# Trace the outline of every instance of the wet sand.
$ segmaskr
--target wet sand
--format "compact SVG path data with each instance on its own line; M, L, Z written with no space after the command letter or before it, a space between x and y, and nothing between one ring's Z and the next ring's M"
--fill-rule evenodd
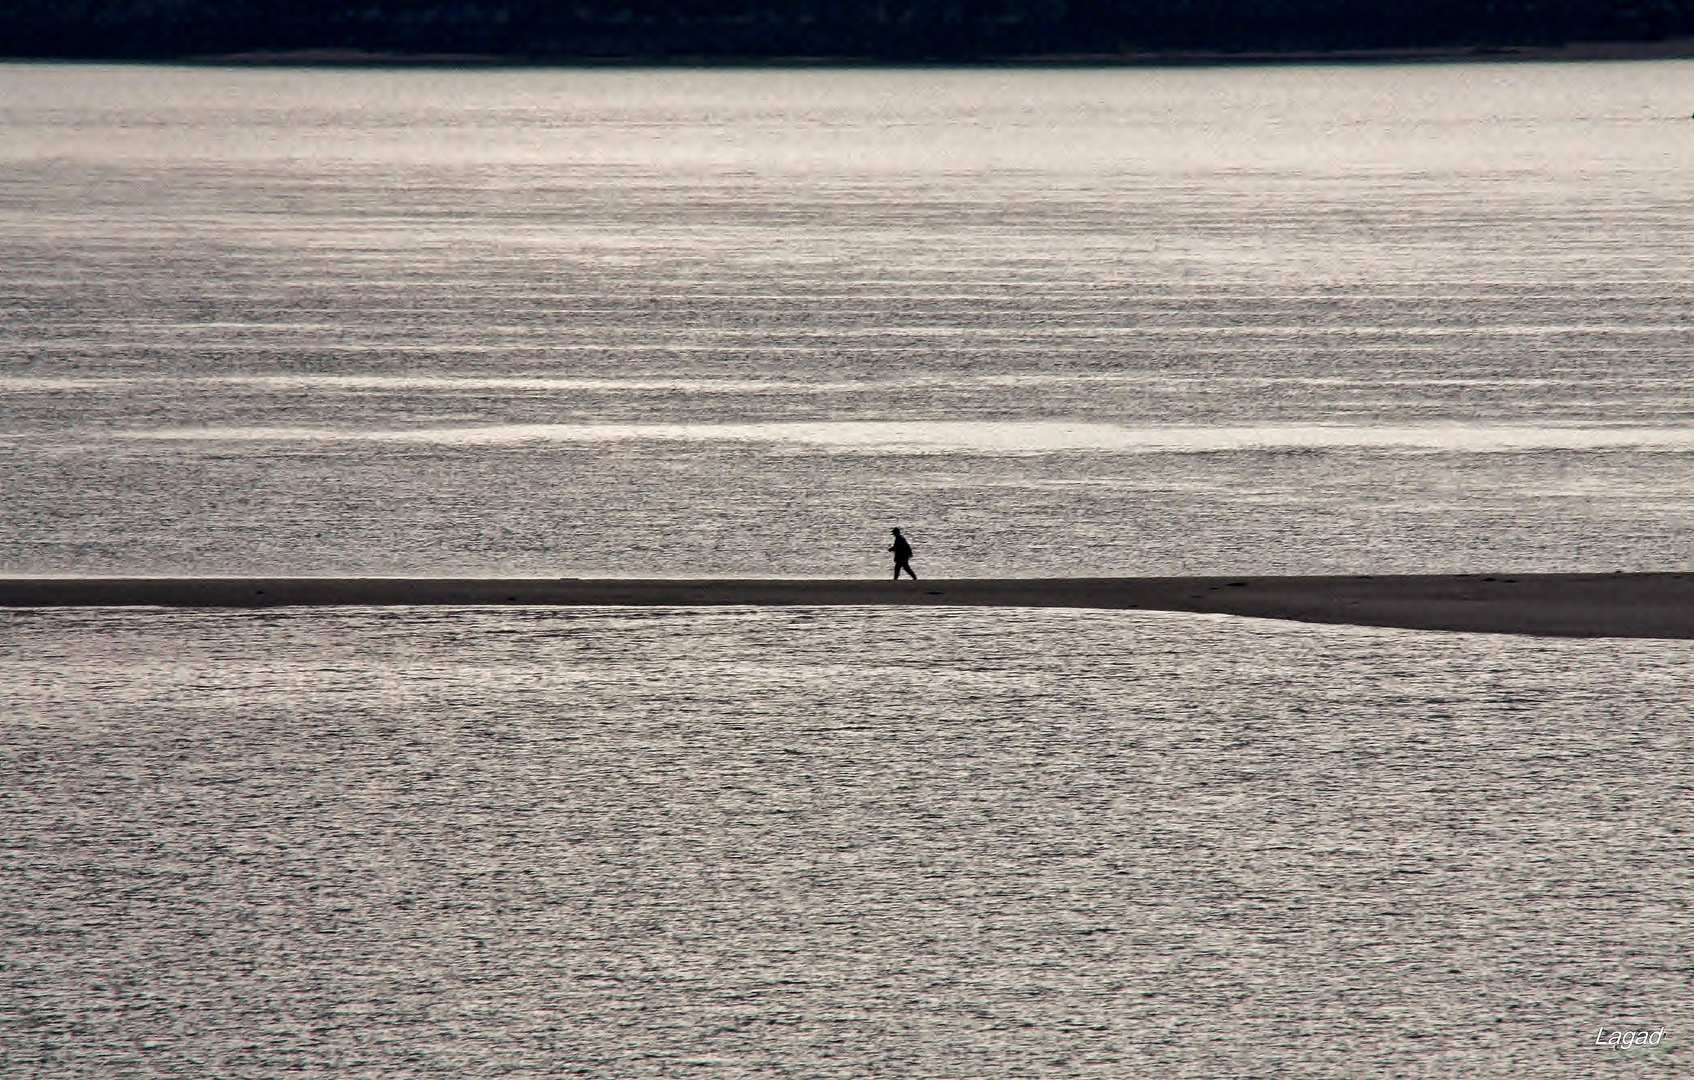
M620 579L240 578L0 578L0 607L68 606L262 607L352 605L757 606L915 605L1096 608L1202 612L1325 623L1574 637L1694 638L1694 574L1610 574L1115 578L888 580Z

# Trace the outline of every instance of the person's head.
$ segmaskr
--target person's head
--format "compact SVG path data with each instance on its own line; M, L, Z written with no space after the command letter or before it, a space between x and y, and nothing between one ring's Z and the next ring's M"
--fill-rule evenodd
M901 529L897 527L892 529L892 534L897 536L901 534Z

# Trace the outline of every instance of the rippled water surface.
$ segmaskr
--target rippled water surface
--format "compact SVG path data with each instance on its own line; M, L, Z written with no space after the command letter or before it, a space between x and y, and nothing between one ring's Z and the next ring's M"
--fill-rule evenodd
M377 71L0 65L0 573L880 574L887 527L906 526L924 575L1687 569L1694 529L1693 133L1690 62L1094 71ZM1124 612L912 610L287 610L248 612L0 611L0 1076L1510 1077L1672 1076L1694 1067L1689 645L1445 635ZM1661 1045L1621 1055L1591 1046L1598 1029L1665 1029Z
M930 574L1681 569L1689 563L1694 494L1689 298L1694 291L1694 130L1687 118L1693 64L1669 63L1068 71L373 71L0 65L0 570L15 572L489 573L854 575L875 570L889 524L907 527Z
M0 613L0 1070L10 1076L238 1076L1563 1077L1684 1075L1694 1063L1690 650L1683 642L1557 640L1309 626L1196 615L959 609L675 610L275 610L264 614L91 610ZM1601 1027L1666 1029L1660 1047L1621 1055L1591 1046Z

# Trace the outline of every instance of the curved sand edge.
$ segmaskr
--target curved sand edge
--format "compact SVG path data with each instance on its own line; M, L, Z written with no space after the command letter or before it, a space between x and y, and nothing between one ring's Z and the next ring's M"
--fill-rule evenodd
M586 579L277 578L0 578L0 607L139 606L247 608L332 605L757 606L913 605L1096 608L1204 612L1313 622L1438 630L1585 637L1694 638L1694 573L1621 574L995 579L940 579L919 581L696 579L648 580Z

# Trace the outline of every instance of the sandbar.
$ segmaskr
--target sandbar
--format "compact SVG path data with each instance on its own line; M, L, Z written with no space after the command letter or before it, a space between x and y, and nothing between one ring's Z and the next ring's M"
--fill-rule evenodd
M938 579L917 581L802 579L666 579L310 577L0 577L0 608L142 606L197 608L263 608L293 606L629 606L656 607L761 606L966 606L1198 612L1333 624L1548 636L1694 639L1694 573L1502 574L1480 575L1137 577L1017 579Z

